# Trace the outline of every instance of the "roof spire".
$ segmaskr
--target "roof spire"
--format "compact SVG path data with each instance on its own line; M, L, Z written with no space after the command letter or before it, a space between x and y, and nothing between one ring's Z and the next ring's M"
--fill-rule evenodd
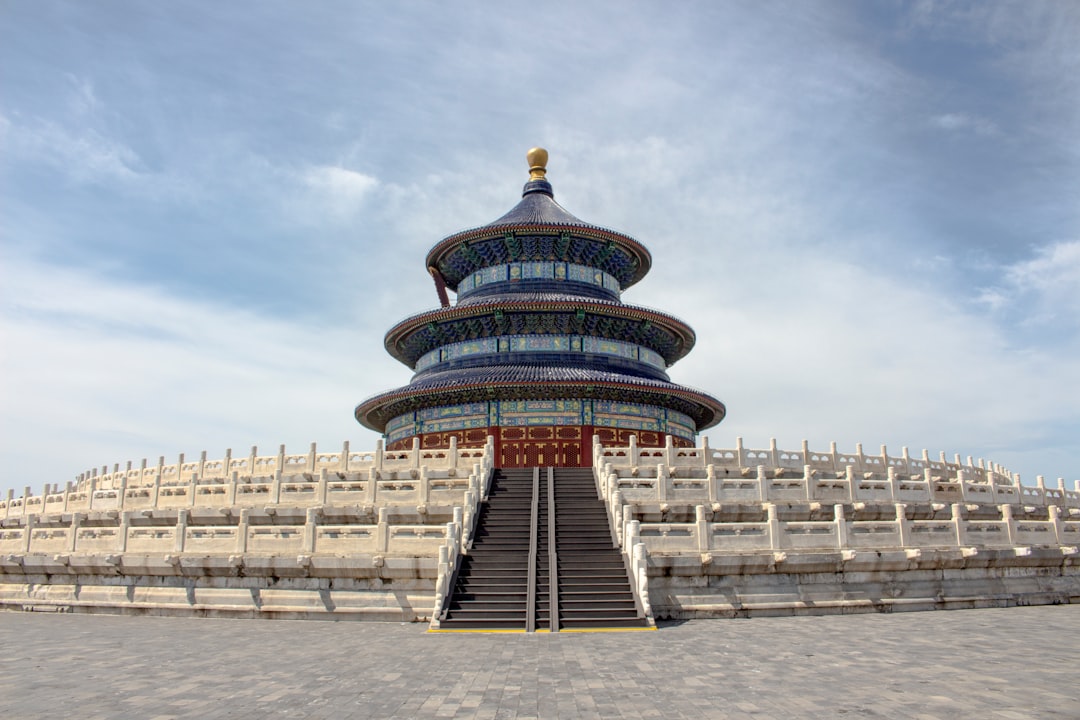
M546 166L548 159L548 153L545 148L535 147L528 151L526 156L529 164L530 177L523 190L523 196L538 192L553 197L552 187L546 178Z
M527 152L527 160L530 166L530 180L544 180L546 173L546 166L548 159L548 153L546 149L538 147L534 147Z

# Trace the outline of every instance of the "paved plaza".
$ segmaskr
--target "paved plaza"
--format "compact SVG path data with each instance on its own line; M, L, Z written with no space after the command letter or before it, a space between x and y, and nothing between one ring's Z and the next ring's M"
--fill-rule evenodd
M791 717L950 718L1080 718L1080 605L894 614L695 621L666 625L657 632L570 634L428 634L424 625L0 613L0 718L434 718L787 718Z

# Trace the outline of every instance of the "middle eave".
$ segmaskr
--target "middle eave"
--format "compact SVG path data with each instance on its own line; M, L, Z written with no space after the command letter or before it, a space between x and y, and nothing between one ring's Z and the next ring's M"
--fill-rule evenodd
M624 304L582 299L571 301L551 301L537 300L480 302L429 311L412 316L400 322L388 331L384 339L385 348L390 355L411 368L417 359L407 356L402 350L402 343L414 333L428 327L465 319L484 317L505 313L533 312L546 313L583 313L655 324L678 338L676 351L664 355L669 366L689 353L696 341L696 335L690 326L677 318L654 310Z

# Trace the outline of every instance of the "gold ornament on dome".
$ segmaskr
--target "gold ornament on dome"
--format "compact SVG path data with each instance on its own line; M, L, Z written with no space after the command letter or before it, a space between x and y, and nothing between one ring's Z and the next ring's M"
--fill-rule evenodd
M544 148L536 147L531 149L527 153L527 160L530 166L530 180L544 180L546 173L546 165L548 161L548 152Z

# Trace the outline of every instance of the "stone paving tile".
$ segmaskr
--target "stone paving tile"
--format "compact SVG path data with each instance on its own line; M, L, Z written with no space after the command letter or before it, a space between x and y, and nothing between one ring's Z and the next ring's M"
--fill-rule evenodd
M1080 718L1080 605L919 613L697 621L669 624L656 633L429 635L421 625L0 613L0 718L311 718L645 718L991 718Z

